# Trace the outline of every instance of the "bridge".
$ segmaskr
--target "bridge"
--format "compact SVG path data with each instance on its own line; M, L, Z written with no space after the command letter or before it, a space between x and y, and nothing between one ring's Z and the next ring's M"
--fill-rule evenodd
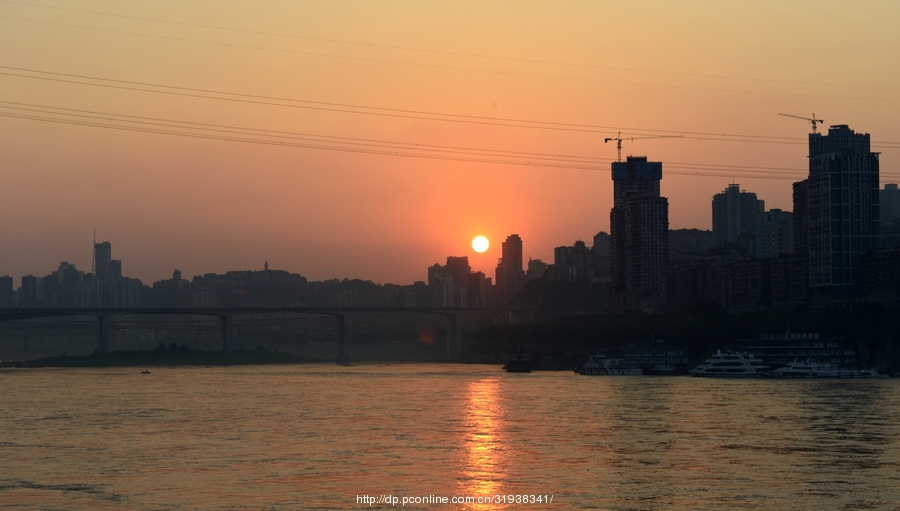
M346 316L363 313L404 314L428 314L442 316L447 319L447 357L458 357L462 350L462 337L459 322L460 316L473 313L526 312L531 313L536 309L532 307L473 308L465 307L217 307L208 308L188 307L155 307L153 308L46 308L24 309L0 309L0 323L33 319L70 316L92 316L98 319L98 351L106 354L110 349L110 319L116 316L176 315L217 317L220 321L221 346L222 352L231 352L234 347L234 317L244 315L273 314L283 314L287 313L329 316L335 318L335 326L338 364L346 361Z

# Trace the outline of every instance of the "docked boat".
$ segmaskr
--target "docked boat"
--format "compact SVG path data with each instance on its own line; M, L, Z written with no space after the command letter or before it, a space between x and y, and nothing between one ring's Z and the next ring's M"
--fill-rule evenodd
M723 352L719 349L716 354L688 372L693 376L702 377L747 378L768 376L771 368L761 359L742 353Z
M875 368L867 370L852 370L844 369L840 371L839 377L842 378L854 379L857 378L888 378L890 375L879 373Z
M513 373L530 373L532 369L532 360L531 353L515 345L514 348L508 352L508 359L507 363L503 368L505 371Z
M641 375L644 373L640 368L628 367L624 365L622 359L607 359L604 354L598 353L592 353L582 366L575 369L576 373L584 375L594 375L598 376L605 375Z
M772 371L771 376L779 378L836 378L840 377L841 370L839 366L834 364L822 364L811 362L808 358L806 362L801 362L795 359L793 362Z

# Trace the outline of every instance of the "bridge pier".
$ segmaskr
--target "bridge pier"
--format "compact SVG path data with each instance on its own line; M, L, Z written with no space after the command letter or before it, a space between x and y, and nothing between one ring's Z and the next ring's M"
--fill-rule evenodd
M98 315L99 331L99 353L108 353L110 350L110 332L109 323L110 319L108 316Z
M338 353L337 356L337 364L343 364L347 362L346 354L345 350L346 346L346 333L345 316L341 315L335 315L336 324L337 346Z
M225 353L231 353L233 350L234 331L233 324L233 316L227 315L219 316L221 328L221 333L222 351Z

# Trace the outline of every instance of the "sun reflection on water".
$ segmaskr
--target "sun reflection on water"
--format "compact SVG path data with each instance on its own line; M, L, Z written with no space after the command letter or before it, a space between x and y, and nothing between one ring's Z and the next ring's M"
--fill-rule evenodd
M470 382L468 386L466 415L464 425L464 439L467 457L460 484L460 496L486 497L503 494L502 482L505 478L504 468L507 460L508 454L502 429L502 399L499 392L500 381L496 378L488 378L477 381ZM466 509L499 509L496 504L475 504L467 504Z

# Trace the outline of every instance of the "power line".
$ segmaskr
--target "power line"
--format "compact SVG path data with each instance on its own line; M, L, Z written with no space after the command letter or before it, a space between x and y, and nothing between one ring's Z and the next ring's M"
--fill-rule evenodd
M314 37L272 32L259 31L151 18L133 16L23 2L12 0L0 0L0 2L72 12L174 25L202 28L250 34L281 37L304 40L388 49L435 54L541 64L597 69L697 77L746 81L853 88L892 90L900 90L900 87L845 84L758 78L655 70L635 68L627 68L589 64L532 59L436 50L390 45Z
M136 81L105 78L0 65L0 69L51 76L32 76L18 73L0 72L1 75L74 84L170 95L272 106L309 109L345 113L448 122L522 128L608 134L610 130L619 130L629 134L659 133L678 134L689 139L803 145L802 138L755 135L729 134L611 126L469 115L370 106L231 92ZM900 146L900 142L878 142L887 147L894 145ZM88 80L108 83L93 83L80 80ZM147 89L147 87L157 88L162 90Z
M883 102L900 102L900 99L878 98L803 94L782 92L744 90L705 87L612 80L508 71L424 63L408 62L312 52L274 48L270 48L213 41L208 41L178 37L90 27L4 16L0 16L0 19L76 29L177 41L228 47L268 51L292 54L370 62L431 68L537 78L543 78L634 86L656 87L713 92L783 96L828 99Z
M509 157L550 158L606 163L616 160L603 157L576 155L567 155L556 153L542 153L466 147L391 141L356 137L349 137L257 128L170 119L85 110L0 100L0 108L4 108L41 113L54 113L65 115L80 116L103 120L134 122L152 121L158 123L165 123L171 127L183 127L197 129L237 130L232 132L237 133L301 139L305 137L341 143L359 143L398 146L409 149L424 150L446 150L490 153ZM736 168L769 170L805 171L801 168L767 167L736 165L727 165L728 168ZM708 165L706 164L688 163L687 165ZM724 166L709 164L719 169Z
M444 149L441 154L433 154L414 147L397 147L398 142L378 141L392 146L347 142L342 146L329 145L327 140L307 140L300 142L291 139L280 140L253 138L253 134L209 128L209 124L161 119L157 122L115 119L71 113L67 115L80 115L84 120L54 117L52 112L41 112L44 116L31 113L4 112L0 109L0 117L6 117L62 124L85 126L117 130L246 143L357 153L427 159L521 166L579 170L607 170L581 160L571 160L564 156L560 158L540 158L536 161L523 161L524 156L507 156L500 154L483 154L487 150L474 148ZM710 177L737 177L751 179L778 179L797 180L805 177L798 172L741 166L684 163L672 162L666 164L667 174ZM185 123L198 125L193 132L184 132ZM30 111L24 108L1 106L6 109L16 108L23 111ZM728 174L710 173L714 170L723 170ZM116 124L129 121L132 125ZM237 129L255 129L231 127Z

